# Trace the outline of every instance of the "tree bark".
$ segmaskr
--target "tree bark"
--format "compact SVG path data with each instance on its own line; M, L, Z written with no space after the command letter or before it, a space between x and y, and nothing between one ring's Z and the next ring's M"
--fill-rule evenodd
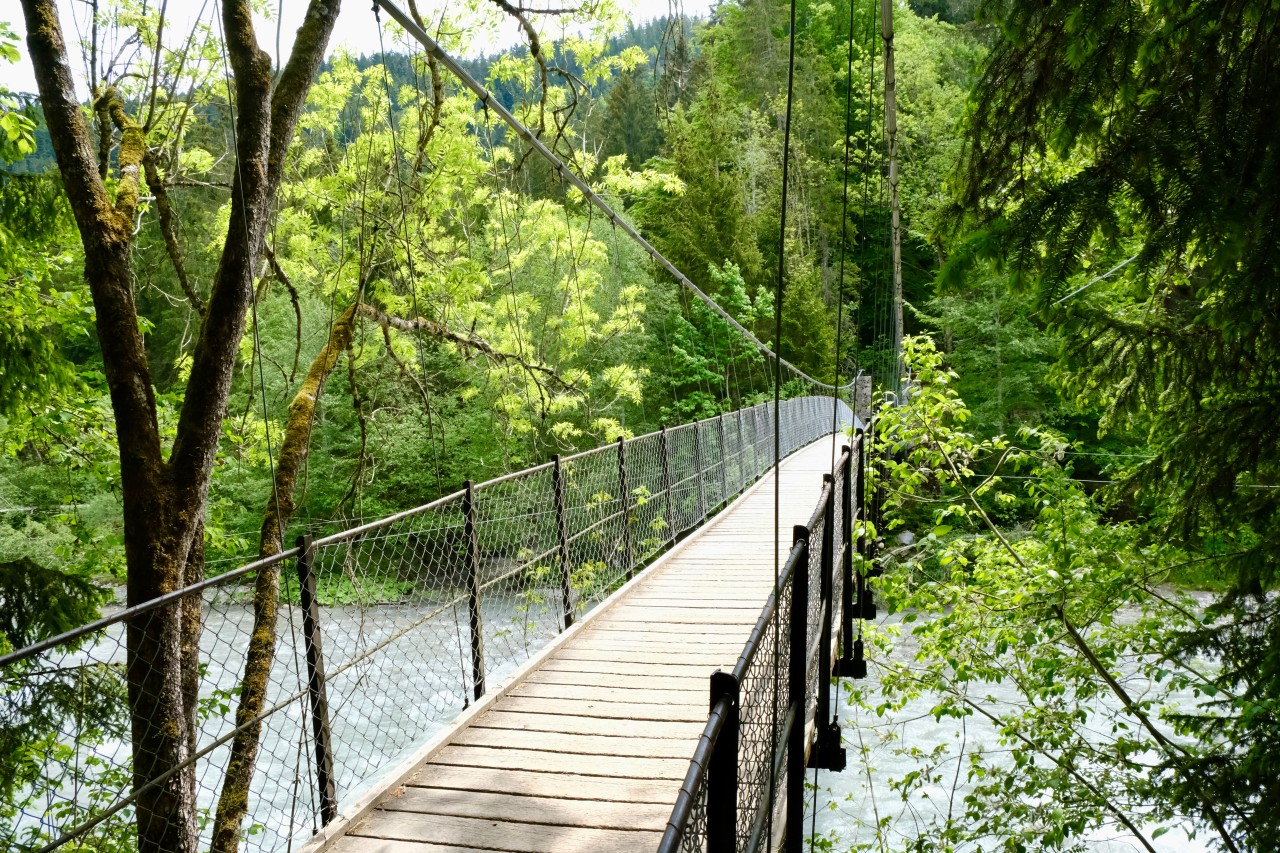
M202 576L202 520L237 353L252 295L252 273L260 253L287 146L337 16L339 0L312 0L287 66L273 87L269 57L258 48L247 0L226 2L223 27L237 82L236 112L237 162L231 222L201 328L172 453L167 461L163 455L151 377L132 287L132 228L146 148L145 131L126 115L124 102L108 87L93 104L107 135L113 124L120 132L115 198L108 191L91 140L76 94L55 0L22 0L29 50L54 151L85 251L85 275L96 311L96 325L115 421L121 465L128 604L137 605L178 589ZM139 852L144 853L194 853L198 845L194 788L194 722L198 685L199 600L194 599L150 610L127 624L127 670Z

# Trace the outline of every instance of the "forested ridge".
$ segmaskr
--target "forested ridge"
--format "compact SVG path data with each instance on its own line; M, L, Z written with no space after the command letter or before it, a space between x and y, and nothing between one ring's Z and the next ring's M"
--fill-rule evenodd
M905 801L950 791L947 808L814 838L814 849L1087 850L1108 832L1152 851L1181 836L1211 849L1268 851L1280 847L1280 680L1277 277L1280 273L1280 166L1273 111L1280 98L1280 8L1271 0L1052 3L954 0L892 4L903 303L895 307L881 4L756 0L717 3L707 18L666 17L633 25L607 1L541 13L493 0L438 9L404 5L448 52L467 57L494 21L517 20L523 43L461 64L733 320L816 381L843 385L864 371L876 378L883 525L860 532L881 545L875 595L894 618L865 637L875 679L842 684L858 725L924 705L935 719L989 727L1000 748L892 744L913 765L878 796ZM164 5L102 2L91 33L69 27L52 0L22 0L23 19L0 23L0 62L31 62L40 92L0 94L0 653L44 640L122 604L137 605L290 546L299 533L342 530L574 452L811 390L803 381L775 390L774 364L668 274L420 46L392 24L362 55L329 50L338 0L313 0L289 54L271 59L267 23L244 0L229 0L185 32L166 28ZM0 827L50 840L17 819L40 770L28 756L54 748L77 695L104 696L96 731L133 743L135 785L194 752L200 617L175 606L129 635L131 661L147 660L147 676L59 683L32 700L15 670L0 681ZM236 850L241 843L259 733L238 739L217 808L196 808L183 773L137 801L135 819L105 824L92 849ZM319 577L324 601L401 601L408 583L392 572L354 583L339 570ZM223 713L250 719L264 703L253 666L271 668L275 629L256 632L242 691ZM268 570L244 594L264 627L290 594ZM787 90L789 15L795 14L794 85ZM1018 701L983 698L998 683ZM850 742L851 766L872 754Z

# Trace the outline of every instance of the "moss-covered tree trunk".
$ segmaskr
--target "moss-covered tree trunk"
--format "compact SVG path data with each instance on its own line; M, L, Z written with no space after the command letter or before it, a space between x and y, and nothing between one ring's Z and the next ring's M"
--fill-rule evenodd
M216 812L211 847L212 853L234 853L238 849L241 827L248 808L248 794L260 744L261 722L257 718L265 707L270 674L277 643L276 623L279 594L279 565L257 574L254 596L254 621L236 713L237 734L233 742ZM261 527L260 556L270 557L283 551L283 532L295 508L294 497L299 476L307 455L316 408L326 380L351 345L356 305L347 308L334 322L328 341L313 361L289 408L289 414L275 470L272 495Z
M312 0L287 64L275 79L269 56L258 48L248 0L227 0L223 6L223 28L236 81L236 164L230 224L197 341L174 443L167 458L163 450L150 371L133 292L132 239L147 132L126 114L126 104L109 88L97 93L95 110L101 119L102 143L96 150L77 96L55 0L22 0L29 50L54 151L85 251L85 275L95 307L98 337L114 415L121 466L128 604L141 605L198 580L203 574L203 517L240 341L253 292L252 283L289 141L337 17L340 0ZM194 718L198 699L200 604L196 599L154 608L127 624L127 670L139 853L186 853L197 849ZM110 151L112 132L119 132L114 194L108 190L109 158L99 159L94 150Z

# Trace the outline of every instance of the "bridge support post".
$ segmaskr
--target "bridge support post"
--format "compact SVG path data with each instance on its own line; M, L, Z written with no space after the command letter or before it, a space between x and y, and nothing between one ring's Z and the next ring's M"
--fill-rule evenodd
M708 763L707 776L707 853L734 853L737 849L737 823L739 772L739 729L740 725L739 680L732 674L717 670L711 677L710 706L713 714L717 705L723 702L725 710L724 722Z
M630 515L630 493L626 465L626 442L620 435L617 440L619 487L623 525L623 556L627 581L633 579L635 564L633 542L633 534Z
M724 412L718 415L717 422L719 442L719 462L721 478L721 503L727 503L730 497L727 474L728 462L728 453L725 439Z
M842 588L841 619L841 656L836 665L837 677L865 678L866 674L865 660L854 653L862 641L855 639L853 627L854 619L861 619L862 588L864 580L861 574L853 572L853 557L855 549L852 533L856 518L860 518L862 511L862 470L865 440L863 434L855 439L853 446L857 453L857 461L855 465L852 448L847 447L842 477L841 497L842 503L841 555ZM860 555L864 540L860 536L855 547Z
M660 442L663 480L663 489L665 498L666 518L668 530L668 541L674 542L676 535L676 521L674 516L673 483L671 472L670 447L666 426L660 428Z
M705 519L708 509L705 496L702 445L703 421L695 419L693 423L694 443L694 465L696 472L696 485L698 516L700 520Z
M802 544L797 565L792 577L788 665L788 717L790 721L787 744L787 764L785 782L785 829L783 847L784 853L802 853L804 837L804 791L806 736L805 708L806 704L807 633L810 545L810 531L801 524L794 527L793 543Z
M882 515L884 479L881 475L874 494L870 496L870 507L864 506L862 516L870 520L876 531L876 537L870 538L859 536L859 551L864 560L864 567L876 557L876 542L882 529ZM877 613L873 596L866 582L868 577L878 576L879 569L865 569L859 573L859 618L866 620L875 620ZM874 457L869 453L863 462L860 480L865 492L867 466L873 463ZM878 454L879 450L874 441L874 428L871 424L864 434L864 441L871 440L872 453ZM883 474L883 465L880 470Z
M821 605L819 611L820 625L818 654L817 697L814 720L816 737L808 762L809 766L838 772L845 768L846 754L841 742L841 730L831 713L831 686L833 675L831 652L833 636L834 581L835 543L836 539L835 522L836 483L831 474L824 474L826 499L823 509L823 530L821 542L820 579Z
M321 824L326 825L337 819L338 814L329 711L325 678L314 565L314 552L311 535L302 535L296 541L299 553L296 562L299 584L308 680L308 694L315 746L316 774Z
M485 677L483 627L480 603L480 564L473 481L468 480L465 484L463 503L466 566L465 568L468 598L468 610L474 698L478 700L485 692Z
M560 573L563 629L566 630L573 625L575 612L572 588L572 567L569 549L566 490L560 454L555 454L553 458L552 476L553 480L554 505L560 560Z
M738 409L735 413L736 454L738 458L736 492L740 493L744 490L748 481L747 458L747 449L744 437L742 410Z

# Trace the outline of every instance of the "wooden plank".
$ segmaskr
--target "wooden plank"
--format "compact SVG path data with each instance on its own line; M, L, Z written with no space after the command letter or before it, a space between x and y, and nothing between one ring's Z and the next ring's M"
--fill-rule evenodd
M610 830L514 823L481 819L387 811L376 811L354 828L351 834L363 837L477 847L481 849L511 851L515 853L595 853L606 850L616 853L652 853L661 838L660 832Z
M702 638L715 642L731 641L740 637L744 643L749 630L740 624L719 624L705 623L700 625L684 623L652 624L644 632L644 636L662 639L673 637L696 640ZM593 626L592 631L583 637L605 635L636 636L636 625L626 622L610 623L607 618L601 618L599 626Z
M459 745L481 746L491 748L515 748L566 753L584 756L616 756L646 758L690 759L693 751L690 741L678 738L648 738L573 734L492 728L471 727L459 733L453 742Z
M731 609L735 610L744 609L759 613L762 605L758 597L746 598L719 596L707 599L701 599L678 595L665 591L658 591L653 594L637 594L629 597L627 606L636 606L670 608L675 607L697 609Z
M512 691L511 697L537 697L562 700L580 700L630 704L647 702L652 704L707 705L707 690L693 687L684 690L672 689L654 691L644 688L613 686L591 686L530 682L526 681Z
M622 638L614 636L601 636L586 640L576 647L606 650L662 652L706 652L719 656L726 654L740 653L744 643L735 641L731 638L722 638L714 642L702 641L669 636L658 638L640 634L633 638Z
M685 652L658 652L599 649L577 646L564 648L555 656L559 660L590 660L622 663L667 664L690 665L732 666L738 655L728 650L718 654L713 652L696 650Z
M667 663L596 660L571 658L563 658L558 660L550 660L541 669L550 670L630 674L663 676L673 674L680 674L709 677L717 668L726 669L724 662L711 664Z
M477 853L476 848L451 845L443 845L387 839L351 836L344 836L334 841L325 849L339 853ZM497 853L510 853L510 851L497 851Z
M708 679L697 675L653 676L622 675L607 673L587 673L541 670L525 680L526 684L552 684L628 688L637 688L652 691L694 691L705 695L709 688Z
M576 733L614 737L665 738L696 741L706 721L660 721L591 717L572 714L545 714L525 712L494 710L476 720L473 726L529 731Z
M406 787L394 792L381 807L387 810L436 815L444 815L523 823L610 829L663 831L670 816L670 809L665 805L522 796L488 792L429 789Z
M433 760L437 764L468 767L486 767L496 769L510 769L553 774L568 774L617 778L656 779L683 779L689 767L688 759L677 759L615 756L606 761L568 753L524 749L455 745L442 750Z
M556 714L637 720L687 722L705 722L708 712L701 706L696 710L675 706L646 703L613 703L593 701L573 701L527 697L509 696L498 706L504 710Z
M428 764L409 783L410 787L502 793L522 796L563 797L566 792L572 792L574 799L656 804L673 807L678 788L666 780L619 778L513 770Z
M652 608L621 605L611 609L603 621L612 624L620 622L632 622L649 623L660 621L666 624L678 623L699 624L720 624L749 625L754 624L760 613L759 609L745 610L703 610L684 608Z

